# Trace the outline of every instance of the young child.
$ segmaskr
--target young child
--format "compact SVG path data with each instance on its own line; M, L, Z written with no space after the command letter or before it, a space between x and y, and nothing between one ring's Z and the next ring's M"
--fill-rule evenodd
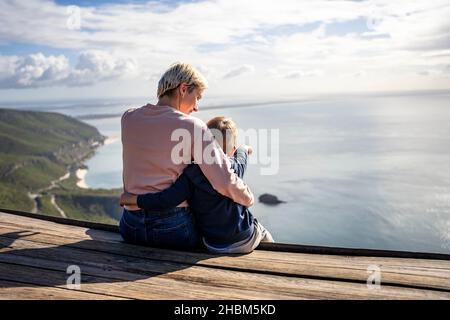
M172 186L160 192L137 195L126 193L121 194L120 205L136 205L143 209L150 211L164 211L175 207L186 199L194 214L198 226L202 235L204 244L209 251L215 253L248 253L252 251L262 242L274 242L271 235L253 216L247 208L222 195L215 191L197 164L190 164ZM246 169L248 156L252 151L250 146L242 146L236 149L237 135L237 128L231 118L217 117L208 121L207 126L215 136L216 140L230 160L232 168L237 175L242 179Z

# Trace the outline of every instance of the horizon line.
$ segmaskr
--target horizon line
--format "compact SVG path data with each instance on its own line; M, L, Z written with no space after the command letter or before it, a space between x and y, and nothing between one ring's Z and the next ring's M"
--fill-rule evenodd
M228 97L231 99L239 98L248 100L254 98L247 103L253 103L269 99L276 99L276 97L296 97L293 99L318 98L325 95L328 97L343 96L366 96L381 95L392 96L421 95L450 94L450 88L445 89L426 89L404 90L392 90L370 91L353 91L331 92L305 92L296 94L294 93L288 93L267 95L261 98L261 95L244 95L238 94L234 95L220 94L208 96L206 99L219 99ZM24 104L54 103L63 102L67 103L74 102L81 102L110 101L110 102L126 100L146 100L156 98L152 96L122 96L120 97L101 97L79 98L71 97L67 99L62 98L52 99L43 99L11 100L0 100L0 105L11 104L19 105ZM281 100L273 100L277 102L286 101L286 99L278 98ZM259 100L256 99L260 96Z

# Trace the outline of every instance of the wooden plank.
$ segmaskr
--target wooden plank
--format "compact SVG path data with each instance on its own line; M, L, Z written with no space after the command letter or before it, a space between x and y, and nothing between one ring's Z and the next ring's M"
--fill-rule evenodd
M75 239L91 239L103 241L123 243L122 239L119 234L99 230L77 227L73 227L50 222L26 218L2 213L12 219L2 219L2 214L0 211L0 226L4 226L19 229L31 230ZM386 261L392 264L404 265L409 264L415 266L422 266L427 267L432 263L434 268L442 268L446 270L450 267L448 261L421 259L390 258L384 261L382 257L356 257L357 262L364 258L369 263ZM254 255L262 252L263 256L268 254L272 257L278 257L283 260L289 260L293 257L298 256L298 253L281 252L256 250L252 254ZM182 262L188 262L192 252L182 252L170 250L146 247L152 251L161 252L173 252L178 256L186 256L187 260ZM309 257L327 257L332 258L336 256L332 255L324 255L310 254ZM194 253L195 257L200 253L213 258L219 256L208 254L203 251ZM342 256L346 259L351 259L354 257L346 256ZM140 248L146 248L142 246L136 246ZM234 254L233 258L237 257ZM287 257L290 259L283 259Z
M371 265L380 266L384 283L388 284L414 286L428 288L433 288L449 290L450 286L450 262L446 261L421 260L413 259L378 258L348 257L314 255L308 254L297 254L256 251L248 255L240 256L225 256L219 257L207 254L191 253L135 246L122 243L117 243L89 240L74 241L74 239L40 233L24 236L23 239L44 243L87 249L92 251L120 254L128 257L143 258L154 260L170 261L190 265L239 269L248 271L263 272L320 278L325 278L342 280L342 279L365 282L368 276L367 268ZM0 234L13 237L17 235L17 229L0 227Z
M81 227L77 227L36 219L32 219L11 214L6 214L0 211L0 225L10 226L14 226L25 229L30 230L42 230L42 229L51 231L52 230L57 232L62 233L68 236L79 238L80 237L86 238L90 238L94 237L99 240L121 242L122 240L121 236L117 233L100 230Z
M45 287L28 284L19 284L15 282L0 280L0 300L43 300L41 299L49 300L112 300L110 299L119 300L123 300L125 299L98 294L94 294L80 291L51 287Z
M30 226L20 225L0 220L0 226L4 226L12 229L32 231L78 240L83 239L92 239L94 240L120 243L123 246L131 246L135 252L137 250L143 254L147 253L153 256L160 254L174 255L174 259L181 258L185 260L181 261L177 260L176 261L188 263L191 259L199 256L213 258L222 258L221 256L210 254L203 252L190 252L162 249L140 246L136 246L123 243L119 235L109 233L102 231L71 227L67 230L59 230L60 225L55 224L50 227L45 225L37 226L38 225ZM408 265L416 267L435 268L448 270L450 265L449 261L435 260L392 258L385 259L380 257L355 257L327 255L305 254L256 250L250 255L241 255L238 259L244 259L257 256L264 258L269 255L271 260L281 260L285 262L292 261L297 257L305 257L322 259L323 258L339 261L346 260L363 261L367 265L376 263L403 266ZM230 255L232 260L236 259L237 255Z
M326 281L256 274L208 268L191 267L176 270L173 266L161 263L150 263L146 261L114 261L110 256L97 254L93 257L88 254L81 258L74 254L75 249L49 247L42 244L40 249L36 243L20 240L16 240L11 248L3 248L0 254L0 262L31 266L58 271L62 275L69 264L79 264L83 275L89 275L87 281L92 283L103 282L118 282L127 284L131 282L137 285L130 291L118 291L132 298L176 299L314 299L450 299L450 293L405 288L391 287L384 284L380 290L369 290L365 284L331 281ZM109 288L108 293L116 293L117 287ZM20 245L31 245L23 250ZM56 285L63 280L59 279L52 285ZM3 272L0 267L0 279ZM11 277L18 278L14 273ZM83 283L87 280L83 277Z
M15 210L7 209L0 208L0 213L6 213L20 217L30 218L34 220L39 220L57 223L69 226L73 226L89 228L93 228L99 230L104 230L112 232L118 232L118 226L116 225L106 224L86 221L82 220L70 219L64 217L52 216L34 213Z
M340 247L320 246L285 243L272 243L262 242L257 248L258 250L285 252L317 254L330 255L342 255L358 257L360 256L383 257L414 259L424 259L445 260L450 261L450 253L429 252L406 251L375 249L371 249L356 247L344 248L346 247Z
M82 274L81 291L91 293L104 294L113 297L119 297L133 299L178 300L193 299L243 299L254 294L255 299L265 300L270 299L294 299L294 297L281 294L279 295L272 293L254 293L251 289L246 292L237 289L233 290L221 288L216 288L211 293L211 289L204 286L177 283L173 281L152 277L150 281L137 280L129 281L104 277L104 270L92 268L88 269L81 265ZM12 264L0 262L0 279L5 280L11 280L47 287L66 288L66 277L65 268L57 270L53 261L48 270L41 267L50 261L30 259L25 263L35 263L39 265L38 267L24 265L20 263L27 258L15 256L15 262L19 262L19 264ZM5 256L0 254L0 261L5 260ZM96 273L101 276L93 276L89 273ZM0 289L1 296L2 289Z
M421 276L425 275L422 270L421 270L414 266L413 270L416 274L417 276ZM367 276L367 272L366 267L364 264L364 268L359 271L361 271L361 275L365 280ZM324 262L321 256L319 256L320 259L316 262L321 265L324 267ZM445 280L448 280L448 274L448 269L445 271L444 269L445 274L443 275L447 277L447 278L444 278L442 283L445 284ZM342 267L342 264L341 266L337 265L330 265L332 266L328 266L328 268L332 268L334 271L334 269ZM279 262L286 266L286 262L289 266L290 261L281 261ZM261 260L263 263L268 260L269 260L270 262L270 258L268 259L265 257ZM425 271L429 273L430 271L431 273L432 269L426 269ZM238 258L242 258L240 257L231 257L235 259ZM92 243L88 243L88 248L91 244ZM75 245L77 246L80 244L78 243ZM317 258L317 257L318 256L314 255L313 256ZM305 262L309 263L309 260ZM371 261L372 264L375 261ZM143 255L139 255L137 256L141 256ZM438 270L439 272L442 270ZM131 255L134 256L134 255L135 254ZM433 276L433 274L430 275ZM43 239L39 240L40 241ZM127 254L129 253L124 253ZM413 260L416 261L418 260Z
M109 266L104 268L98 267L93 267L88 263L83 264L79 263L82 275L82 289L86 274L90 279L90 284L94 285L94 282L116 283L128 290L121 290L120 293L129 295L130 298L137 299L218 299L259 299L263 300L270 299L302 299L302 298L275 292L261 292L252 290L252 288L212 287L208 284L191 282L158 275L149 275L137 274L127 271L116 270ZM53 261L45 259L33 258L5 253L0 254L0 262L30 266L62 272L66 269L69 264L62 261ZM130 288L129 283L134 285Z
M446 260L450 261L450 252L446 254L441 253L419 252L400 251L358 248L351 248L331 247L307 245L276 243L261 243L256 250L261 250L283 252L291 252L330 255L366 256L377 257L392 257L414 259L425 259ZM4 211L20 217L34 218L34 220L41 220L50 221L69 226L74 226L106 231L113 233L118 233L118 226L63 218L46 216L31 213L5 209L0 209Z
M55 270L63 274L68 266L74 264L82 267L83 272L89 271L88 275L98 278L107 282L139 282L141 286L133 289L133 292L127 292L128 297L143 299L149 297L148 292L152 292L149 298L160 299L187 299L191 298L202 299L247 299L249 295L257 299L298 299L296 292L292 293L285 289L279 292L267 291L251 283L245 283L238 281L238 285L233 286L233 281L227 281L223 274L217 274L216 270L192 270L192 274L203 275L200 280L184 275L184 269L191 266L155 262L149 263L137 259L131 260L124 257L105 254L91 253L77 249L44 245L39 246L35 243L18 240L9 248L0 249L0 261L13 264L25 262L30 266ZM143 283L148 284L152 287L141 287ZM229 278L232 272L224 275ZM181 275L175 273L180 270ZM271 280L266 277L262 280Z

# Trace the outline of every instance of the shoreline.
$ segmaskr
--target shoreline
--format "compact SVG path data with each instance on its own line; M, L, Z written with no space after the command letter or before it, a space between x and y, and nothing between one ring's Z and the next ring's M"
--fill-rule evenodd
M104 146L115 143L120 140L118 136L109 136L111 137L107 137L104 141L103 144Z
M87 169L77 169L76 172L76 176L78 180L76 184L79 188L86 189L90 188L89 187L86 183L86 182L85 178L88 171Z
M90 189L90 187L86 182L86 177L88 173L88 169L86 165L85 164L87 160L89 160L90 156L89 158L83 160L80 164L80 168L77 169L75 173L76 176L78 181L77 180L76 186L82 189ZM119 136L113 135L114 136L107 137L101 142L95 141L91 144L91 148L95 149L95 154L94 152L93 157L95 157L96 149L118 142L121 138Z
M87 185L86 180L86 176L88 172L88 170L84 163L91 157L86 158L81 161L81 168L79 168L75 171L75 175L77 178L76 186L82 189L87 189L91 188ZM107 145L114 143L119 140L119 138L115 136L111 136L113 137L107 137L102 141L96 141L92 142L90 147L96 152L98 148ZM92 156L95 156L95 152L94 155Z

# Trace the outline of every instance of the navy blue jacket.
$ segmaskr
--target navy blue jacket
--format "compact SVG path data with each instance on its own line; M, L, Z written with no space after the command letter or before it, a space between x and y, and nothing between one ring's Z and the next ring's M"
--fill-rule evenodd
M166 211L174 207L187 200L191 209L195 216L197 225L208 244L212 245L221 246L234 243L249 238L253 232L254 226L254 218L247 208L222 195L215 190L204 175L198 165L191 163L184 171L175 182L172 186L160 192L141 195L137 196L137 205L142 209L150 211ZM247 166L248 155L243 148L238 148L235 154L230 159L232 168L239 177L242 179Z

